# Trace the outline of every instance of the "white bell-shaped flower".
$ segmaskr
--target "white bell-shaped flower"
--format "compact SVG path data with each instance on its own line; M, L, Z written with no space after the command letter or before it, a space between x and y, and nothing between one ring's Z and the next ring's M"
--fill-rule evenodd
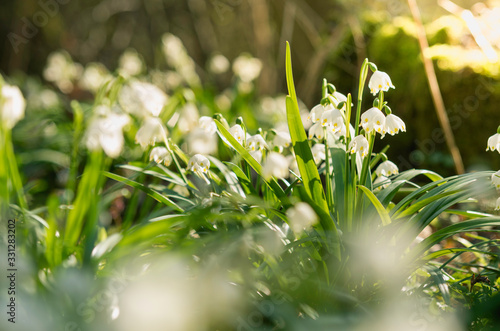
M231 127L229 131L234 138L242 145L244 144L245 134L244 130L243 129L239 124L235 124L235 125Z
M324 106L320 104L318 104L311 109L308 119L310 119L312 122L313 123L320 121L322 116L325 111L334 109L334 106L330 104Z
M491 176L491 180L493 184L496 188L496 189L500 189L500 170L496 172Z
M380 71L375 71L372 75L369 81L368 87L370 88L370 92L374 95L376 95L379 91L383 91L386 92L391 88L395 88L391 81L391 80L388 74L384 72Z
M267 156L262 167L262 174L267 181L272 177L281 178L287 178L289 171L289 163L287 159L281 154L274 152L270 152Z
M162 141L166 143L167 137L167 130L159 118L155 117L146 117L141 127L137 132L135 137L136 143L140 144L143 149L150 145L154 146L157 141Z
M137 81L134 81L122 87L118 99L121 106L128 113L133 114L139 117L152 116L158 117L167 101L167 97L165 93L156 86L149 83Z
M316 164L322 163L320 162L324 160L325 160L325 145L323 144L317 143L319 144L315 144L311 149L312 155L313 153L313 158Z
M3 126L8 129L12 129L18 121L24 118L26 103L24 98L20 90L17 86L11 86L6 84L1 87L0 106L0 119Z
M497 198L495 206L495 210L500 210L500 197L498 198Z
M374 130L378 133L383 134L384 132L385 119L385 115L376 107L372 107L366 111L361 115L361 125L366 132L370 132Z
M189 170L190 170L196 173L200 172L203 173L207 173L210 167L210 161L204 156L200 154L195 154L189 161L188 166L189 164Z
M205 130L209 133L211 134L215 134L217 130L217 127L215 122L213 118L208 116L201 116L199 119L199 127Z
M321 117L321 122L322 126L325 126L330 127L333 132L337 132L341 130L343 124L345 126L343 117L341 112L337 109L334 109L330 110L324 111Z
M374 187L374 191L379 191L386 188L391 184L391 180L388 177L381 175L374 180L373 184L375 188Z
M395 115L391 113L391 114L387 115L385 119L384 133L388 133L392 136L396 134L400 131L405 132L406 130L405 124L402 119Z
M247 142L248 148L250 151L254 152L258 150L262 151L264 148L269 149L269 147L264 139L260 134L256 134L247 138Z
M359 135L354 138L351 141L348 147L350 153L353 154L359 152L362 158L364 158L368 153L369 145L367 140L363 135Z
M254 151L250 151L250 155L259 163L263 162L262 161L263 155L262 150L256 150Z
M291 208L287 210L286 214L288 218L289 224L293 232L298 235L305 230L307 230L317 223L318 217L311 206L304 202L298 202Z
M497 150L500 154L500 133L497 133L488 138L487 147L486 151L490 150L493 151Z
M319 140L323 139L324 135L323 126L322 126L320 121L318 121L309 128L309 132L308 137L309 139L313 139L315 137L319 139Z
M208 131L200 127L198 127L191 131L188 135L186 141L189 154L206 154L204 155L212 154L216 152L218 147L217 142L217 134L212 134Z
M276 131L276 133L272 141L272 146L276 146L277 147L281 150L284 148L289 147L292 141L291 142L291 137L289 133L288 132L280 131Z
M104 106L100 106L94 111L101 112L104 116L100 116L92 120L86 132L86 145L88 149L92 151L102 149L109 157L114 158L118 157L123 149L124 141L123 132L122 134L123 127L129 123L129 118L127 115L111 113L108 107ZM105 112L104 109L108 109Z
M153 161L159 164L159 163L163 163L167 166L169 166L170 165L172 161L172 157L167 148L163 147L154 147L151 151L149 158L150 161Z
M375 171L376 175L380 177L381 176L389 177L391 176L399 173L398 167L392 162L388 160L383 162L379 165Z

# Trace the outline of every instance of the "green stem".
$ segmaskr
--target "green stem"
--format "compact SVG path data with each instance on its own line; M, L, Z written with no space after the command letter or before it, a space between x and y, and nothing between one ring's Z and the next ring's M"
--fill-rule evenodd
M360 72L360 79L358 89L358 98L356 115L355 128L355 135L356 137L359 133L359 127L360 115L362 103L362 99L363 93L368 71L369 66L368 65L368 59L365 59L362 64Z
M326 127L323 127L324 136L325 142L325 162L326 167L325 169L326 185L326 189L327 191L326 193L327 203L330 211L333 207L332 190L332 186L330 174L330 165L328 149L327 136L327 131Z
M26 210L28 206L25 197L22 182L14 152L11 136L11 131L6 129L5 136L5 149L8 162L8 166L10 171L10 175L12 180L13 188L15 190L18 200L19 205L21 209Z

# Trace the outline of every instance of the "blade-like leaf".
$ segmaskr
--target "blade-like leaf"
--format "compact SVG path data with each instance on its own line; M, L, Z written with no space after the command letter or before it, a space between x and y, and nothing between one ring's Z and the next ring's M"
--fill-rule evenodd
M364 186L358 184L358 188L362 190L364 194L365 194L376 209L381 219L383 226L387 225L391 223L391 220L387 211L381 203L377 198L369 189Z

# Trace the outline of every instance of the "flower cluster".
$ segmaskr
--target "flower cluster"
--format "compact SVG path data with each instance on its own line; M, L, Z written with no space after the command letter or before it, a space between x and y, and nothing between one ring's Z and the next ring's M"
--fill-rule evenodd
M498 151L500 154L500 125L497 130L497 133L488 138L486 151ZM493 184L497 190L500 190L500 170L491 175L491 180ZM496 201L495 210L500 210L500 196Z

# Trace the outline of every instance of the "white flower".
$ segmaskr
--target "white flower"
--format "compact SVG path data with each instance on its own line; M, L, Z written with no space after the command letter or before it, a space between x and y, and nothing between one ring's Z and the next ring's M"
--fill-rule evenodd
M344 120L341 112L337 109L334 109L330 110L324 111L321 117L321 122L322 126L326 126L330 128L334 133L340 131L342 127L343 124L344 126Z
M146 148L149 145L154 145L157 141L161 141L166 143L167 137L167 130L159 118L155 117L148 117L144 120L143 124L137 132L135 137L136 143L140 144L142 148Z
M210 161L204 156L200 154L195 154L189 161L189 170L193 171L194 172L198 172L207 173L210 167Z
M191 154L212 154L216 152L218 147L217 144L217 135L213 134L202 128L197 128L190 132L187 138L188 152Z
M269 147L262 136L259 134L257 134L248 138L247 139L247 144L249 149L253 152L257 151L258 150L262 150L265 148L269 149Z
M321 163L322 160L325 160L325 145L323 144L315 144L311 149L315 163L317 164Z
M232 68L236 76L238 76L243 82L247 83L251 82L259 76L262 68L262 62L258 59L251 56L247 54L242 54L236 58L233 64Z
M198 109L196 105L192 103L187 103L180 112L178 121L177 122L177 127L181 133L185 134L199 126L199 113Z
M329 104L325 106L318 104L311 109L308 119L310 119L312 122L313 123L320 121L322 116L325 111L334 109L333 105Z
M172 161L172 157L168 151L165 147L156 147L151 150L150 156L149 159L151 162L152 160L157 163L163 163L167 166L169 166L170 165Z
M491 176L491 180L494 185L497 188L495 189L500 189L500 170L499 170Z
M280 131L276 131L276 133L272 141L272 145L280 148L281 151L282 149L287 147L290 146L291 142L291 137L289 133L288 132Z
M226 57L224 55L220 54L216 54L210 59L209 64L209 69L212 73L216 74L220 74L224 73L229 69L230 63Z
M322 126L320 122L318 121L309 128L309 133L308 138L311 139L315 136L320 140L323 139L324 135L323 127Z
M199 118L199 126L206 131L211 134L215 134L217 130L217 127L215 122L213 118L208 116L203 116Z
M333 94L333 97L336 99L337 103L335 106L337 107L340 102L347 102L347 97L343 94L339 92L335 91Z
M358 135L353 139L351 141L348 148L350 153L353 154L359 152L360 152L362 158L366 156L368 153L368 149L369 147L367 139L362 135Z
M83 69L81 65L73 62L70 55L65 51L58 51L50 54L47 60L47 65L43 73L44 78L48 81L52 82L64 93L68 93L72 91L74 87L73 82L81 76Z
M384 72L380 71L375 71L372 75L369 81L368 87L369 87L372 94L375 95L380 91L382 90L382 91L386 92L391 88L395 88L391 81L391 80L388 74Z
M128 49L120 56L119 61L118 73L126 78L139 75L143 71L144 65L143 61L140 56L135 49Z
M104 65L100 63L96 63L92 62L92 63L87 64L81 78L79 82L80 87L91 92L96 93L103 84L112 79L112 76Z
M387 160L387 161L381 163L377 168L375 172L379 177L382 176L388 177L399 173L398 167L392 162Z
M382 176L377 177L373 183L375 187L374 191L379 191L386 188L390 185L391 181L390 179L385 176L381 175Z
M495 210L500 210L500 196L498 199L497 197L496 203Z
M493 151L497 150L500 154L500 134L498 133L497 133L490 137L489 138L487 143L487 147L486 151L490 150Z
M0 119L4 127L8 129L12 129L18 121L25 117L24 115L26 103L24 98L20 90L17 86L11 86L6 84L1 87L0 106Z
M262 161L263 153L262 155L262 150L257 150L255 151L250 151L250 155L259 163L263 162Z
M112 113L107 106L100 106L94 111L97 113L101 112L105 117L98 117L91 121L86 133L86 146L91 151L101 149L111 158L115 158L119 156L123 148L124 143L124 139L122 131L123 127L129 123L129 117L126 115Z
M299 234L304 231L308 229L318 222L318 217L310 205L304 202L300 202L295 204L295 206L287 210L286 214L288 218L289 224L294 233Z
M392 135L392 136L396 134L400 131L404 132L406 131L405 124L402 120L402 119L395 115L391 114L390 114L386 116L385 120L384 133L388 133Z
M279 178L285 178L288 176L289 168L289 163L287 159L282 155L278 153L274 152L270 152L267 156L262 167L262 174L267 181L273 176Z
M383 113L376 107L372 107L366 111L361 115L361 125L366 132L371 132L369 131L374 130L382 135L384 133L385 117Z
M133 114L141 118L150 115L155 116L159 116L167 100L166 94L156 86L146 82L134 81L122 87L122 88L119 94L119 103L126 112Z
M231 127L229 131L234 138L242 145L244 144L245 134L243 129L239 124L235 124L235 125Z

